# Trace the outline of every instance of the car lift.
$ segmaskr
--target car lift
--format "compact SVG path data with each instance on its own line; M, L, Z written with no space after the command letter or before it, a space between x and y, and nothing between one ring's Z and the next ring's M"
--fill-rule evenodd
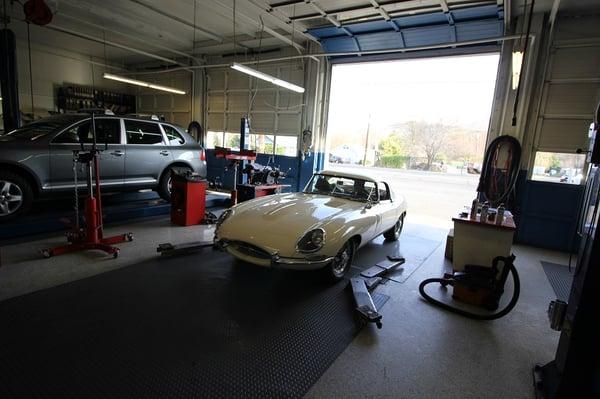
M103 222L101 196L99 163L98 158L101 151L97 149L94 110L91 111L91 125L93 140L92 147L88 150L83 150L83 141L81 151L77 150L73 151L74 158L75 196L75 229L67 233L69 244L42 250L42 255L46 258L73 252L94 249L103 251L117 259L120 250L114 244L125 242L133 240L133 233L128 233L104 238L103 233ZM77 188L77 174L76 167L77 163L85 164L87 168L87 183L88 195L85 202L85 229L79 227L79 214ZM91 180L94 175L94 182Z
M368 322L375 323L378 329L382 329L382 316L378 311L374 303L370 294L384 279L384 275L399 266L405 263L405 259L400 256L395 256L392 260L388 259L380 262L374 266L360 273L359 277L352 277L350 280L354 298L357 306L356 310L362 319Z

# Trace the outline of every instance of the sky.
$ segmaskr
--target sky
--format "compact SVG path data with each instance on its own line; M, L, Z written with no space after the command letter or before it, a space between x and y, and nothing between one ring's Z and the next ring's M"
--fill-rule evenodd
M413 120L418 120L463 126L467 128L486 131L491 111L499 54L480 55L462 56L379 62L334 65L332 75L328 129L332 134L339 134L348 129L355 130L357 126L366 126L371 113L371 126L380 128Z

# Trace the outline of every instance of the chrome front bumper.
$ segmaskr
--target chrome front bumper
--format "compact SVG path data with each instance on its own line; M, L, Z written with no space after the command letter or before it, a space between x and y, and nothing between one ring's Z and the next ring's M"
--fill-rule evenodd
M334 260L334 256L314 255L299 258L291 257L282 257L277 253L267 254L266 252L260 256L254 256L247 252L241 252L239 249L239 244L225 239L215 239L215 247L220 250L224 251L239 259L258 265L268 267L298 270L310 270L319 269L324 267Z

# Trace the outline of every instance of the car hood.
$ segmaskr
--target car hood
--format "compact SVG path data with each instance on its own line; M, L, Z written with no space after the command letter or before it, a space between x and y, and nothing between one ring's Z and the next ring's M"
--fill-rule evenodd
M271 251L288 255L294 252L296 243L306 232L318 227L324 227L337 220L342 227L354 212L359 212L364 208L364 203L323 195L299 193L292 193L270 196L245 202L233 208L233 214L219 227L219 237L234 240L247 242Z

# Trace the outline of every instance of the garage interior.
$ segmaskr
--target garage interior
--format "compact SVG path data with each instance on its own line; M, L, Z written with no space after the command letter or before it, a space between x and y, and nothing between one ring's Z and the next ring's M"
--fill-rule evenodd
M0 301L0 398L110 397L372 397L525 398L600 397L600 370L597 322L600 245L598 218L600 140L595 140L600 120L600 4L594 0L193 0L174 2L157 0L2 0L0 15ZM414 102L384 78L349 74L339 97L353 106L334 106L336 69L386 66L391 78L415 81L400 63L455 60L474 64L477 57L497 57L488 117L446 90L449 73L433 70L422 91L438 88L448 108L487 122L461 136L472 152L451 158L449 142L441 139L443 101L423 101L432 124L422 137L436 152L408 143L412 120L405 116ZM389 99L382 109L372 109L382 99L354 93L376 82ZM356 161L341 154L355 143L360 143ZM381 128L376 117L394 121Z

